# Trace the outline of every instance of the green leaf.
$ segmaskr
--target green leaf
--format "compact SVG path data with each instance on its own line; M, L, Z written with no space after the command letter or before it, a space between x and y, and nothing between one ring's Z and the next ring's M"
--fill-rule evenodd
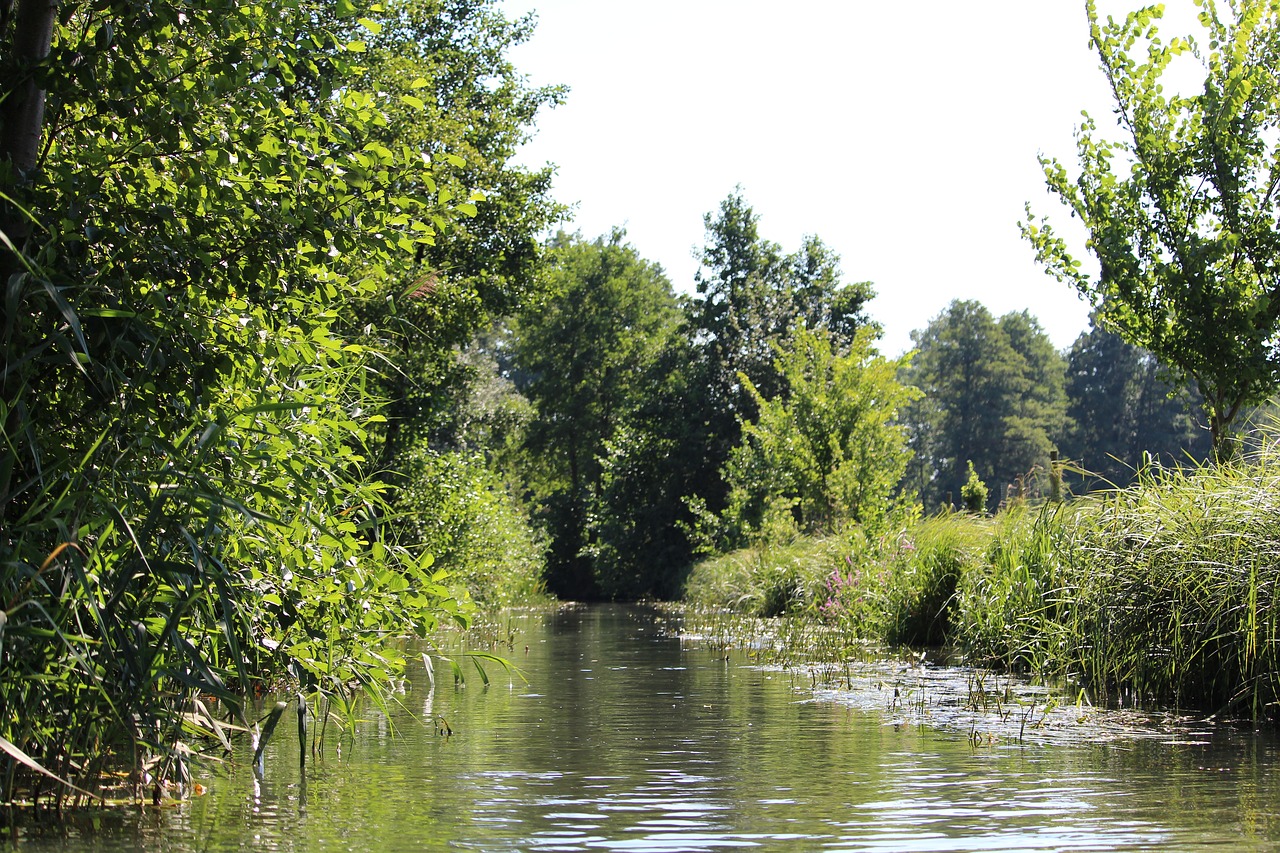
M25 766L49 778L70 789L96 799L95 795L58 776L45 768L19 748L0 735L0 749L14 759Z

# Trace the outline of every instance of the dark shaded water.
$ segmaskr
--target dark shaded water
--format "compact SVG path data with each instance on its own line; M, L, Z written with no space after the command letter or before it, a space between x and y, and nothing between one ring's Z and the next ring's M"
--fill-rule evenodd
M1070 746L997 742L976 747L963 731L894 724L892 712L858 709L830 695L815 702L804 678L753 668L744 658L682 642L662 616L640 608L599 607L516 618L514 660L524 669L528 684L489 668L493 683L486 689L472 669L465 688L456 690L447 674L434 690L417 677L405 697L406 711L390 722L373 714L342 749L298 771L296 735L284 724L260 784L240 756L228 772L203 775L209 793L174 807L138 814L100 814L93 830L74 820L43 834L29 833L14 847L27 850L231 851L569 850L690 851L744 847L791 850L958 850L1280 849L1280 780L1274 739L1223 733L1193 745L1139 739ZM455 731L449 738L414 720L408 712L430 719L443 716Z

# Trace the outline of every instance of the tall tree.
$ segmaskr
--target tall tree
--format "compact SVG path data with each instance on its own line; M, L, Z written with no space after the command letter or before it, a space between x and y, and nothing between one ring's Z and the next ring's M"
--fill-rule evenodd
M603 592L597 583L594 553L600 544L592 521L599 512L606 484L604 461L652 390L647 383L652 365L664 350L679 321L676 299L660 268L644 260L624 241L624 232L616 230L608 237L590 241L562 233L551 243L549 275L554 296L519 316L515 357L519 387L537 409L527 435L533 489L551 538L547 580L552 591L564 597L597 597Z
M431 176L431 186L420 188L436 197L461 199L470 215L452 227L449 239L422 245L387 271L385 287L352 317L353 330L373 327L375 345L397 363L380 377L380 392L389 399L381 465L395 469L397 455L426 440L444 441L449 406L459 397L470 371L456 360L459 348L539 292L542 233L563 211L550 195L552 167L530 169L513 162L518 148L532 133L538 111L561 102L563 87L531 87L511 62L510 53L533 33L532 15L510 22L494 0L389 0L374 32L355 33L365 43L360 83L370 90L388 93L385 123L374 130L380 143L449 158L450 169ZM472 203L471 192L482 194L483 201Z
M1207 459L1212 453L1210 435L1194 415L1201 405L1194 387L1174 385L1151 353L1123 341L1119 336L1100 327L1095 319L1091 329L1078 337L1070 351L1067 375L1068 415L1071 426L1062 445L1063 455L1088 472L1083 485L1128 485L1142 463L1143 453L1165 464L1177 464Z
M758 217L739 189L722 202L717 212L705 214L706 238L696 279L697 293L688 304L690 338L694 344L695 386L702 388L697 401L702 411L704 460L697 493L714 513L723 508L726 491L720 473L731 449L739 443L741 422L755 418L757 401L740 377L744 375L762 398L771 399L785 391L785 380L776 365L777 348L785 342L793 326L801 322L810 330L826 329L839 353L848 349L858 328L873 325L864 311L875 291L869 282L843 283L838 257L816 237L808 237L799 251L785 256L780 246L759 236Z
M1280 214L1280 139L1274 131L1280 122L1280 1L1245 0L1225 6L1206 0L1199 4L1207 45L1178 37L1162 42L1156 28L1163 6L1142 7L1121 21L1100 21L1095 2L1086 3L1091 42L1113 94L1120 139L1106 138L1087 114L1077 133L1078 173L1074 179L1056 158L1041 157L1048 186L1082 221L1090 233L1086 247L1100 262L1097 278L1088 274L1051 226L1029 214L1022 230L1048 271L1092 300L1103 325L1149 351L1172 370L1194 381L1203 399L1217 456L1229 455L1228 434L1240 411L1269 397L1280 381ZM1175 93L1166 76L1171 68L1194 60L1202 63L1203 91L1192 96Z
M1065 362L1036 319L1025 311L1006 314L998 320L999 330L1015 353L1021 358L1022 369L1009 389L1012 395L1012 410L1004 420L1003 456L1012 465L1013 479L1003 479L997 470L995 483L1015 481L1038 465L1044 470L1051 453L1065 434L1068 425L1066 409L1065 382Z
M968 474L969 461L980 478L991 486L992 505L1004 498L1006 487L1045 467L1065 425L1064 364L1035 320L1021 312L995 320L984 306L974 301L955 301L924 329L912 333L919 352L904 374L904 381L919 388L925 395L905 412L915 454L908 473L907 487L918 491L928 507L957 501Z
M641 376L645 392L626 423L608 443L602 463L604 488L600 503L601 511L592 521L593 549L597 580L603 592L614 598L658 597L666 600L678 596L695 552L691 535L694 517L684 497L702 493L707 437L700 404L706 388L699 383L690 340L676 333Z
M705 215L706 238L696 279L697 294L692 303L692 324L727 392L736 389L739 405L751 399L742 389L736 374L745 373L760 393L770 397L778 388L779 376L775 364L776 346L786 340L797 321L812 329L825 328L839 348L850 346L855 330L870 323L864 309L875 293L869 282L843 283L838 258L817 236L807 237L798 252L784 256L780 246L759 236L758 216L739 190L722 201L718 213Z

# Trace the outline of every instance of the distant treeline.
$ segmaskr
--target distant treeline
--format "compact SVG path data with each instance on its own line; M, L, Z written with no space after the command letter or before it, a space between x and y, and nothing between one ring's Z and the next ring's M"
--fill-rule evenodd
M706 239L693 295L678 294L660 268L640 257L621 231L593 240L562 233L551 242L546 259L549 295L476 342L464 358L485 368L471 376L484 395L502 387L501 411L524 412L522 424L503 435L502 476L517 487L547 539L547 579L553 593L572 598L674 596L694 559L764 539L885 524L892 513L918 504L926 512L961 503L961 491L972 475L987 485L987 510L1011 498L1036 499L1048 494L1053 455L1067 493L1128 484L1143 465L1197 463L1212 455L1196 392L1170 381L1150 354L1095 326L1064 353L1056 350L1035 318L1023 311L996 318L977 301L955 301L914 336L914 352L893 360L877 353L878 326L865 310L874 293L871 283L843 281L838 257L816 236L791 253L759 236L756 214L738 190L706 217Z

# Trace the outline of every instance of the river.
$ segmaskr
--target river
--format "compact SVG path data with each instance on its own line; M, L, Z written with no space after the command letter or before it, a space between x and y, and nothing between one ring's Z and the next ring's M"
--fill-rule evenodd
M287 718L269 751L264 780L256 780L244 755L199 777L206 792L178 805L142 812L95 812L41 832L27 830L14 849L125 851L515 851L912 850L1115 850L1280 849L1280 781L1274 737L1227 730L1176 735L1077 737L1071 742L968 730L946 717L936 724L901 715L911 696L883 683L879 708L836 689L815 694L805 674L756 666L748 655L679 635L678 616L641 607L601 606L513 616L514 646L507 653L528 681L488 665L489 686L467 662L465 686L455 687L447 665L438 662L434 690L421 666L391 719L370 711L353 734L299 771L297 737Z

